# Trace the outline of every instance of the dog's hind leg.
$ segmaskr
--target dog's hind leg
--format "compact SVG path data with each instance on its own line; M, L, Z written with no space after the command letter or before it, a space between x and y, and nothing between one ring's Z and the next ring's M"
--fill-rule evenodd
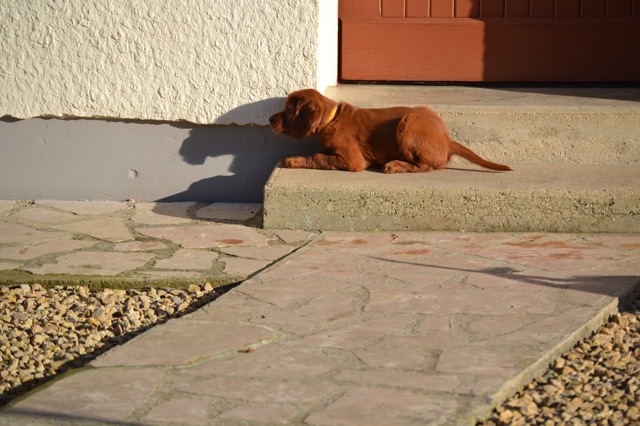
M450 139L446 128L437 115L428 109L419 109L418 111L406 114L400 121L396 133L399 155L410 167L405 167L404 172L428 172L444 168L448 161L448 144ZM400 173L403 167L392 163L388 168Z

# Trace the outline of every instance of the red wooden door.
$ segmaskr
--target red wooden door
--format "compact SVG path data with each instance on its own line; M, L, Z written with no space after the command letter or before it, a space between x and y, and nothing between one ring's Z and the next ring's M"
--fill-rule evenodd
M352 81L448 81L503 82L640 82L640 0L339 0L341 34L340 59L340 79Z

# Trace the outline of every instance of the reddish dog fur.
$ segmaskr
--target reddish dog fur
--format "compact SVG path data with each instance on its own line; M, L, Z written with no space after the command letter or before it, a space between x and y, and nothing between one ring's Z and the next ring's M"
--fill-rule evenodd
M502 171L510 171L510 167L487 161L469 149L452 140L442 119L428 107L399 107L376 109L359 108L344 102L337 102L324 96L314 89L306 89L291 93L286 101L284 110L273 115L269 119L273 131L299 139L314 135L318 135L327 152L306 157L298 156L284 158L282 165L287 168L301 168L354 171L362 171L368 168L381 168L386 173L427 172L444 168L452 155L458 155L485 168Z

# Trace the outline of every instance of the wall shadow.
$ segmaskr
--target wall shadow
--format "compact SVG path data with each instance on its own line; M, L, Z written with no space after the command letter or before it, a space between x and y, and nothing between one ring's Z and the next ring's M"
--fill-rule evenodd
M275 112L282 109L286 99L285 97L276 97L259 100L254 102L247 103L232 109L221 115L217 118L213 124L226 125L242 123L244 125L255 125L264 126L268 125L268 118Z
M156 202L198 202L202 203L225 202L262 202L264 186L276 164L284 157L294 155L309 155L322 149L319 141L313 137L298 141L285 136L276 134L267 126L211 125L213 126L195 126L189 131L189 135L182 143L178 153L185 163L194 166L211 168L212 176L194 182L184 191L161 198ZM237 117L242 108L236 108L231 115ZM249 105L249 109L256 112L255 105ZM282 107L281 105L271 113Z

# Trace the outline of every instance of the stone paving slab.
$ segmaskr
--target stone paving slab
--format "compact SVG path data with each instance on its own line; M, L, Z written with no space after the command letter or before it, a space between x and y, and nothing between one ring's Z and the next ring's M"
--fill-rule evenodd
M162 324L97 358L90 365L28 395L0 412L0 424L58 424L66 420L128 424L309 424L316 425L359 424L378 425L471 424L547 368L552 360L594 330L637 293L640 275L640 236L633 234L571 234L416 232L327 232L316 234L293 232L281 234L246 227L238 235L236 225L228 228L233 240L248 232L255 237L223 248L213 239L206 248L176 248L172 255L182 256L183 250L215 251L219 256L246 256L245 260L275 261L212 303L191 314ZM175 226L208 226L197 221ZM173 239L161 239L168 246L178 246ZM272 249L294 244L289 252ZM4 210L2 221L14 223ZM261 247L268 253L263 256L256 253ZM50 232L48 228L34 228L38 232ZM155 222L153 228L170 226Z
M160 285L185 286L190 283L207 281L215 285L241 281L304 245L315 233L290 231L265 231L257 227L261 220L259 204L140 203L53 201L5 201L0 201L0 283L29 282L53 283L106 281L116 285Z

